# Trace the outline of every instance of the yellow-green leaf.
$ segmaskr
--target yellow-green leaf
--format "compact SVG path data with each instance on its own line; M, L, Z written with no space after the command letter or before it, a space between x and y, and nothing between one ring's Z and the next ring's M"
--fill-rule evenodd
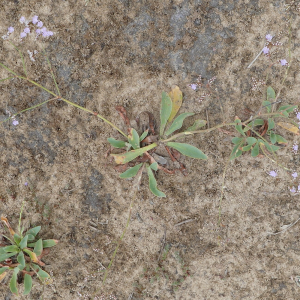
M190 116L194 115L194 113L185 113L181 114L175 119L170 127L165 133L167 136L171 134L175 131L181 128L183 123L184 119Z
M125 142L120 140L116 140L113 138L109 138L107 139L108 141L113 147L118 148L122 148L126 146Z
M267 99L271 99L269 98L274 99L275 99L276 96L275 93L274 89L270 86L267 88Z
M10 253L0 254L0 262L5 260L6 259L11 257L17 254L17 252L12 252L14 253Z
M136 149L140 148L140 141L139 136L136 130L132 128L131 129L130 134L128 136L128 140L131 145L134 148L132 149Z
M243 130L241 121L237 116L235 120L236 126L235 124L235 129L244 136L245 136L245 134Z
M165 92L162 93L162 98L160 114L160 122L161 120L160 127L160 135L162 136L164 132L165 127L170 116L172 109L172 101L168 94Z
M20 241L19 245L22 250L24 248L27 247L27 245L28 235L24 235L26 236Z
M159 170L158 169L158 164L159 163L155 162L151 164L150 167L152 169L155 171Z
M251 152L251 156L254 157L258 156L259 152L259 143L256 143Z
M39 231L41 230L41 226L37 226L35 227L30 229L26 232L26 236L27 234L31 234L35 236L36 236Z
M10 289L12 293L18 295L17 284L17 276L20 270L16 267L17 268L14 268L13 274L11 279L10 282Z
M168 120L170 123L176 115L180 108L182 104L182 97L183 99L182 93L178 86L175 86L169 93L169 95L172 101L172 110Z
M44 281L46 279L50 278L50 276L47 272L43 271L39 266L39 270L37 274L42 281Z
M207 121L199 119L200 120L196 120L193 125L186 129L185 131L188 132L197 130L197 129L202 127L206 125L207 123Z
M3 251L8 252L18 252L20 250L18 246L14 245L9 245L11 246L7 246L3 248Z
M57 244L58 244L59 241L57 240L51 239L47 239L49 240L43 240L43 248L47 248L55 246Z
M32 278L29 274L25 274L24 279L24 295L28 295L30 293L32 286Z
M16 233L13 235L14 241L18 246L21 241L21 237L17 234Z
M151 166L147 166L147 171L149 179L149 187L151 191L155 196L160 197L166 197L166 195L162 192L157 189L157 183L154 176L152 171L150 167Z
M0 275L5 272L5 271L9 269L9 267L1 267L0 270Z
M143 134L142 134L140 138L140 142L146 138L148 134L148 130L149 132L148 128L147 130L145 130Z
M40 256L43 250L43 246L42 239L39 239L35 244L33 252L38 256Z
M25 259L24 254L21 250L21 253L20 251L17 257L17 260L24 269L25 265Z
M27 249L22 250L27 253L30 257L33 262L36 263L40 263L40 262L37 257L37 255L33 252Z
M136 174L137 174L139 170L142 165L142 163L139 164L135 166L130 168L121 174L120 173L120 178L130 178L136 176Z
M119 164L124 164L131 161L140 155L141 155L147 151L148 151L156 147L157 146L156 142L145 147L127 152L126 153L116 154L112 154L110 155L114 157L116 163Z
M167 145L177 150L184 155L194 158L201 159L207 159L207 157L202 151L195 147L191 145L183 143L168 142Z

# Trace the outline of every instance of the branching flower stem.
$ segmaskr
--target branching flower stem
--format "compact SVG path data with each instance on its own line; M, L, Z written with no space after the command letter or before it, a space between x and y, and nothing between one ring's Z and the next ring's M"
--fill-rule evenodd
M193 131L189 131L183 132L176 134L169 138L164 140L160 140L160 142L165 143L173 140L183 136L196 134L199 133L207 133L215 130L219 128L227 126L232 126L237 124L235 123L229 123L225 124L224 123L217 125L217 126L202 130Z
M19 75L14 72L9 68L4 65L5 64L0 63L0 67L1 66L11 73L17 78L27 81L40 88L44 90L48 93L55 97L55 99L59 99L70 105L80 109L89 113L95 115L114 128L127 138L127 135L121 130L116 126L105 118L97 113L94 112L79 105L56 94L38 83L26 77ZM31 107L33 108L37 107L48 102L51 100L47 100L41 104L34 107ZM27 109L27 110L31 109L31 108Z

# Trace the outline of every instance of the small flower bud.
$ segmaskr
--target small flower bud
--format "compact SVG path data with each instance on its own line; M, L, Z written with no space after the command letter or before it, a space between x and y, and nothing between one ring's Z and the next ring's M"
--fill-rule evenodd
M35 15L32 19L32 23L35 24L38 22L38 16Z
M19 21L21 22L19 23L23 23L22 24L26 22L26 20L24 16L22 16Z
M28 27L26 27L23 32L27 34L31 33L30 32L30 28Z
M20 37L21 39L26 37L28 35L24 32L23 31L20 35Z

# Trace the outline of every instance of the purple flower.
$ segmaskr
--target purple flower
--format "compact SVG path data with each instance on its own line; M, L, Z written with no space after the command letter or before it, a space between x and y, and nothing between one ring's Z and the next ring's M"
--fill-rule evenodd
M37 27L43 27L43 23L44 22L40 21L37 23Z
M20 123L16 120L13 120L12 124L15 126L16 126Z
M197 84L190 84L189 86L194 90L198 89L197 88Z
M43 37L49 37L50 35L49 36L49 31L45 31L47 32L43 32Z
M26 22L26 20L24 16L22 16L19 21L21 22L19 23L23 23L22 24Z
M296 118L299 120L300 120L300 112L297 112Z
M48 31L48 36L53 36L53 32L52 31Z
M9 27L8 30L9 34L10 33L14 32L14 28L13 27Z
M264 47L262 50L264 54L268 54L269 52L269 48L268 47Z
M274 37L269 34L267 34L266 37L265 37L268 42L270 42L272 39Z
M276 175L278 175L276 171L274 170L275 171L271 171L267 174L270 175L271 177L275 177L274 178L278 176Z
M298 144L294 144L292 150L293 148L293 152L296 153L298 152Z
M290 190L291 193L296 193L296 191L295 187L292 187Z
M36 31L37 35L41 34L41 29L36 29Z
M298 185L298 192L300 192L300 185Z
M38 22L38 16L35 15L32 19L32 23L35 24Z
M291 174L294 179L297 178L298 175L297 172L295 172Z
M281 65L284 66L288 64L289 63L285 60L287 59L284 59L280 60Z
M27 186L28 186L28 182L25 182L24 185Z
M45 27L44 26L41 30L42 33L47 32L47 28Z
M27 34L31 33L30 32L30 28L28 27L26 27L23 32Z
M20 35L20 37L21 39L26 37L27 34L24 32L23 31Z

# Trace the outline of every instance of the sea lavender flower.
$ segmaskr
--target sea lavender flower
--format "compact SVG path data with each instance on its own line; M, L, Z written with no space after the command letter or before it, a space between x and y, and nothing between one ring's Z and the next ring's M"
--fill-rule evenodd
M21 22L19 23L23 23L22 24L26 22L26 20L24 16L22 16L19 21Z
M14 28L13 27L9 27L8 30L9 35L10 34L14 32Z
M15 127L16 126L20 123L18 121L14 119L12 123Z
M278 174L276 170L275 170L268 172L268 176L269 174L270 176L275 178L275 176L276 178Z
M24 33L29 34L30 33L30 29L31 28L27 27L23 30Z
M296 193L296 190L294 186L291 188L290 189L291 194L292 193Z
M35 15L32 19L32 23L34 24L38 23L38 16Z
M266 37L265 37L268 42L270 42L272 40L273 36L269 34L267 34Z
M37 27L41 27L39 28L43 27L43 22L42 21L38 21L37 26Z
M298 144L295 143L292 148L292 150L296 155L298 151Z
M28 186L28 182L25 182L24 185L27 186Z
M291 174L294 179L298 177L298 176L297 172L295 172Z
M296 117L300 122L300 112L297 112Z
M268 54L269 52L269 48L265 46L262 50L264 54Z
M49 31L44 31L42 34L44 38L45 36L45 38L50 36L49 33Z
M288 63L286 59L282 59L281 61L280 59L280 62L282 66L286 66Z
M26 32L22 32L20 35L20 37L21 39L26 37L27 35L27 33Z
M194 90L198 89L197 88L197 84L190 84L189 86Z

